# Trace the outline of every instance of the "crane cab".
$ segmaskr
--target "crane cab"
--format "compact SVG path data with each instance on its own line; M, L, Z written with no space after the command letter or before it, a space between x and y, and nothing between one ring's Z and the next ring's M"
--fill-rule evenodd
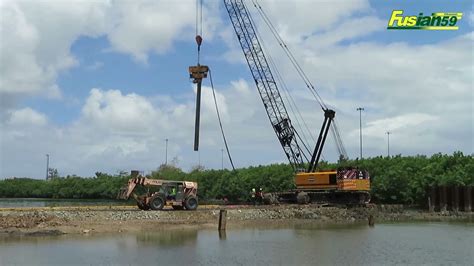
M299 173L295 174L295 185L298 190L318 190L337 189L338 185L337 184L337 171L320 171L322 172Z
M338 190L347 191L370 191L370 177L368 172L364 170L352 169L346 169L344 170L339 170L337 173L337 182Z
M332 171L327 171L304 173L297 173L295 176L295 185L298 190L330 190L330 189L342 191L370 191L370 177L367 171L355 169L342 169L344 170Z

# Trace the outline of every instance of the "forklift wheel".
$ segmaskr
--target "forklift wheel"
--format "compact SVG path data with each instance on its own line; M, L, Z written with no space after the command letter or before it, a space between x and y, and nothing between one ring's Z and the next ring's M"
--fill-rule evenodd
M154 197L153 197L150 202L150 208L153 210L160 210L164 208L165 203L164 199L158 196Z
M187 210L196 210L198 206L198 202L196 197L192 196L188 197L185 201L185 206Z

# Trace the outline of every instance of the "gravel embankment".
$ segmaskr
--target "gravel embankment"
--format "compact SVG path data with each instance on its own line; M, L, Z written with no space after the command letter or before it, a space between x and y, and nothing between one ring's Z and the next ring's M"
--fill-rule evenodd
M220 208L216 207L203 207L196 211L175 211L171 210L157 211L142 211L135 209L115 209L63 208L51 210L45 209L16 209L0 210L0 233L41 234L41 232L70 233L113 232L152 230L159 228L198 226L211 228L216 227ZM336 224L366 222L371 215L377 222L421 220L428 221L465 220L474 221L474 213L453 212L441 213L429 213L417 210L408 210L399 205L371 205L367 207L324 207L317 205L283 205L279 206L259 206L255 207L243 206L226 206L228 223L229 226L241 226L248 222L264 225L271 221L286 222L290 221L295 222L330 224Z

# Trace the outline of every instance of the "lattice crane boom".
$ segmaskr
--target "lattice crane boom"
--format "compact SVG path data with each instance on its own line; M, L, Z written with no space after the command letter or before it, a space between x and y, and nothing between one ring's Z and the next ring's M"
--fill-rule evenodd
M296 169L303 169L309 157L305 153L298 139L298 134L293 126L269 65L257 36L252 20L244 3L240 0L224 0L225 5L235 31L251 72L273 128L287 157L292 165Z

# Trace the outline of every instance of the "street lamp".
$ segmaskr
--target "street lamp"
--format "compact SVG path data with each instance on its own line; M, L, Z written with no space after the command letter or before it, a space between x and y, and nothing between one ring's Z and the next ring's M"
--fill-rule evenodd
M167 157L168 143L168 139L169 138L165 139L166 144L165 147L165 165L167 165Z
M365 110L364 109L363 107L359 107L355 110L359 111L360 132L360 159L362 159L362 129L361 116L361 112Z
M390 136L391 132L388 131L386 132L387 136L387 152L389 158L390 156Z
M49 175L49 156L51 155L47 154L46 155L46 179L48 179Z
M221 170L225 169L224 168L224 149L221 148Z

